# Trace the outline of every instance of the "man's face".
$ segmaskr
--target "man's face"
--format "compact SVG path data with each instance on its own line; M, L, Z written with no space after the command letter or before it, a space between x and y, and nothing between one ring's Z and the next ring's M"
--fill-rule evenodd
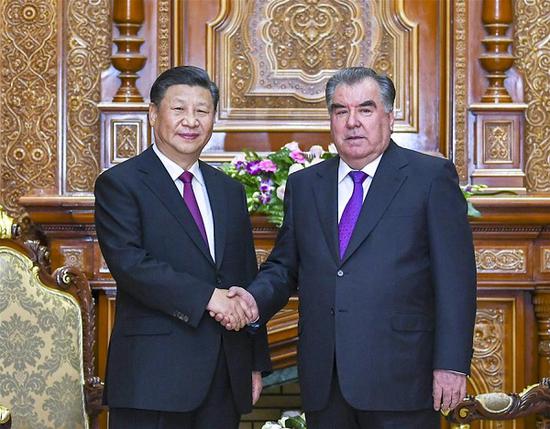
M186 170L199 158L202 150L209 140L213 130L215 110L210 90L199 86L179 85L173 85L167 89L159 106L151 104L149 110L149 119L154 132L155 142L162 153Z
M352 85L341 84L336 87L332 102L332 110L330 115L331 133L335 145L341 158L351 167L355 169L361 169L367 164L377 158L388 146L394 121L393 112L385 112L378 84L372 79L366 79L356 84Z

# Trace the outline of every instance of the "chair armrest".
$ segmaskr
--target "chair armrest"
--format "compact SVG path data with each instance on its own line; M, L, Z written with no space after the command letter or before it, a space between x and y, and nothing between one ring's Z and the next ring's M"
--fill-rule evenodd
M541 382L528 387L520 393L485 393L474 396L469 396L462 401L452 410L446 415L447 419L453 423L460 424L467 424L475 420L510 420L519 418L527 415L534 414L550 415L550 378L544 378Z
M11 427L11 414L9 409L1 405L0 406L0 428L3 429L10 429Z

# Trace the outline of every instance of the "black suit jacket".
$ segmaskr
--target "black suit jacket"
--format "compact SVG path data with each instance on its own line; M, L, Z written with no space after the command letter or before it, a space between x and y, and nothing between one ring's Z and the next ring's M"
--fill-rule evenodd
M233 285L248 286L257 271L251 228L243 186L216 169L200 161L200 166L207 188L214 221L216 263L212 258L186 205L165 168L151 148L138 156L106 171L98 177L95 188L96 204L95 212L97 233L102 253L117 284L116 317L110 341L106 381L106 401L110 406L181 412L197 408L205 398L215 369L220 347L224 351L228 364L234 398L239 412L244 413L251 409L251 371L271 368L265 328L252 337L244 331L228 332L204 311L215 288L227 288Z
M448 369L469 373L476 302L476 279L472 235L468 222L466 202L460 191L455 169L451 162L402 148L391 142L383 156L373 180L343 260L339 259L337 213L337 176L339 157L334 158L291 175L287 184L285 198L285 219L270 257L249 289L257 300L262 320L268 319L287 301L293 286L297 284L299 297L299 371L303 403L305 410L319 410L327 403L335 357L338 378L343 395L353 407L364 410L404 410L432 408L432 369Z

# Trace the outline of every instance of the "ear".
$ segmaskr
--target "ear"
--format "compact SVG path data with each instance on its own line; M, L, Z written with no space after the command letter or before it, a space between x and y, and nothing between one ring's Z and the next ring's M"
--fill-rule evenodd
M149 106L149 122L151 126L151 127L155 127L156 121L158 114L158 108L155 103L150 103Z
M389 113L389 118L388 116L389 121L389 125L391 132L393 132L394 126L395 118L393 110L390 112Z

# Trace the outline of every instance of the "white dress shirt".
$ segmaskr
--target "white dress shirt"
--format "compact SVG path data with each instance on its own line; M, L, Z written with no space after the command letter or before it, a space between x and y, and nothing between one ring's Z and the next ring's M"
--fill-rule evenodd
M214 226L213 217L207 190L201 170L200 170L198 160L188 170L193 174L192 185L194 193L203 221L208 241L209 250L214 262L215 258ZM157 146L153 143L153 150L163 164L178 190L183 199L183 195L184 183L178 178L185 170L161 152Z
M349 171L355 171L350 167L340 158L338 170L338 223L339 223L343 212L347 204L353 193L354 183L352 179L349 175ZM382 154L367 165L361 170L369 176L362 182L363 190L363 202L367 194L379 164L382 157Z

